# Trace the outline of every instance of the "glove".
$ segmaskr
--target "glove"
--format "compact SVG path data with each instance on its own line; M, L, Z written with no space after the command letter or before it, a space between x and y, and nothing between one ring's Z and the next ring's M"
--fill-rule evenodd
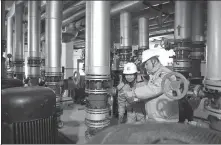
M134 102L134 97L129 97L125 99L129 102L127 103L131 103L130 104Z

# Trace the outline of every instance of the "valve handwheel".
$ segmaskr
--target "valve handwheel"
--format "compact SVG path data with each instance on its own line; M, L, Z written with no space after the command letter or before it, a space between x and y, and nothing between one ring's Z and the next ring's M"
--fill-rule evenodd
M77 71L75 71L73 75L73 81L75 85L78 85L80 82L80 73Z
M181 74L177 72L172 72L170 73L169 73L163 77L161 84L162 89L164 94L168 97L174 100L178 100L181 99L187 94L189 86L189 81ZM176 93L172 93L172 96L171 94L171 90Z

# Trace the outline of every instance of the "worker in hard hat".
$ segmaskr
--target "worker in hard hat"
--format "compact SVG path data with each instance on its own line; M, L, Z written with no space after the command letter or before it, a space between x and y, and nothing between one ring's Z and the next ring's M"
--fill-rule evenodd
M145 69L145 71L149 74L150 78L147 84L139 87L137 87L133 90L126 92L126 97L132 99L130 100L138 101L142 100L146 102L145 107L146 112L148 120L163 122L178 122L179 118L179 112L178 101L174 101L169 98L164 94L163 94L161 86L162 78L167 74L171 72L172 71L162 65L158 58L159 56L156 50L154 50L148 49L150 50L145 50L142 54L142 65ZM171 93L172 95L172 90Z
M133 100L127 99L125 95L126 92L134 90L137 87L144 85L145 82L143 81L141 77L137 75L137 68L135 64L133 63L126 63L124 67L122 79L120 83L117 88L118 88L118 107L119 119L119 123L123 123L123 121L124 115L126 110L127 112L127 123L140 123L145 122L146 118L145 113L145 103L143 102L139 102L132 104L130 103L134 101Z

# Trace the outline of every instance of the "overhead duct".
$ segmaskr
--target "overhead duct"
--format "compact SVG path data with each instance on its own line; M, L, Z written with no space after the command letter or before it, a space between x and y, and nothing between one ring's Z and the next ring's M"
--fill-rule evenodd
M220 66L221 58L221 48L220 50L221 43L221 39L220 41L221 35L221 19L220 15L221 11L221 1L208 1L207 4L208 2L207 29L207 49L208 47L207 54L206 70L205 83L206 87L213 90L218 90L220 93L221 89L221 64Z
M23 41L23 12L24 8L23 5L20 5L15 7L15 46L13 50L13 54L14 72L15 76L16 74L17 79L23 80L24 76L24 58Z
M46 30L45 28L46 34L45 40L46 45L45 56L46 54L45 63L45 81L47 86L51 88L55 91L57 97L57 101L58 119L60 122L60 115L62 111L60 106L61 104L61 99L60 88L57 87L57 83L61 81L62 80L61 61L61 31L62 27L61 26L62 18L62 14L63 2L61 1L47 1L46 8Z
M28 77L30 78L31 84L32 85L38 85L38 79L40 76L40 11L41 2L39 1L28 1L28 54L29 52L28 61Z
M108 91L111 76L110 75L110 47L111 49L110 42L110 1L86 1L86 37L85 60L85 71L86 75L85 78L86 82L85 91L88 95L88 100L89 102L87 106L85 122L89 129L85 133L86 138L91 136L101 129L109 125L110 121L107 117L109 114L109 108L107 104L108 95Z
M118 49L118 53L120 58L119 61L119 69L123 70L124 64L125 64L129 61L132 55L132 29L131 18L131 14L129 12L123 11L120 14L120 49Z
M175 53L173 67L174 71L182 73L185 77L189 77L189 73L191 66L191 61L189 57L190 56L191 48L191 18L192 14L191 10L191 1L175 1L175 15L174 32L175 42L174 49Z
M205 47L204 34L205 15L204 14L204 2L202 1L194 1L192 5L193 9L192 7L192 50L191 54L192 64L191 75L192 73L191 80L195 80L194 82L201 84L202 77L201 76L201 60L204 60L204 51Z

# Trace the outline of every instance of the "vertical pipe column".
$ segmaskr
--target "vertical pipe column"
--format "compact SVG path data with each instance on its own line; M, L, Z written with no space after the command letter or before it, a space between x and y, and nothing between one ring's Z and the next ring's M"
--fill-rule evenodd
M8 17L7 20L7 47L6 45L7 49L6 53L7 59L6 67L7 69L7 78L13 78L14 71L13 70L13 62L12 64L13 59L12 61L13 57L12 59L13 53L13 17Z
M23 80L24 76L24 60L23 53L24 55L23 46L23 14L24 7L23 5L19 5L15 7L15 46L13 50L13 52L14 74L16 75L17 79Z
M221 11L221 1L208 1L208 6L207 25L207 62L206 67L207 65L205 80L205 84L207 88L215 90L221 91L221 63L221 48L220 50L221 44L221 19L220 15Z
M129 12L123 11L120 14L120 49L118 51L120 59L120 64L119 68L122 70L124 66L130 59L132 55L132 29L131 14Z
M191 5L191 1L175 1L175 22L174 26L175 46L175 50L174 48L175 54L174 61L173 65L174 71L182 73L184 76L188 77L189 75L190 70L191 66L190 54L191 50L191 17L192 13L191 12L192 8Z
M61 101L61 91L57 84L62 80L61 61L61 44L62 38L61 40L62 22L62 17L63 1L47 1L46 8L46 20L45 38L46 48L45 52L46 52L45 56L46 54L45 78L45 82L46 86L47 86L54 90L56 94L57 108L58 122L62 122L60 120L60 115L62 114Z
M29 52L28 61L28 76L30 79L31 85L38 85L38 79L40 76L40 22L41 24L40 18L41 6L41 2L39 1L28 1L28 54Z
M41 54L41 64L40 69L41 79L44 80L45 80L45 41L41 41L41 52L40 50Z
M1 24L1 31L2 35L1 46L1 77L4 78L5 76L5 58L3 56L3 52L5 52L6 43L5 30L5 1L1 1L1 7L2 5L1 9L2 7L1 12L2 17Z
M87 106L86 113L85 123L89 129L85 133L86 138L88 138L96 133L96 132L109 125L110 121L107 117L109 114L109 108L107 104L108 95L108 91L107 91L110 86L110 47L111 49L110 42L110 1L86 1L86 38L85 61L85 70L86 76L85 78L86 82L85 91L87 95L88 93L88 98L89 102Z
M138 23L139 36L138 47L139 45L138 50L138 59L140 63L138 64L137 64L139 69L140 69L141 71L140 66L142 59L142 52L147 49L149 49L149 26L148 19L144 17L140 17L142 18L139 18Z
M205 46L204 41L204 26L205 22L204 11L204 2L199 1L195 1L193 2L192 3L193 6L192 11L192 50L191 54L192 64L191 73L192 75L191 80L195 80L191 82L201 83L202 78L201 75L201 60L204 60L204 50Z

